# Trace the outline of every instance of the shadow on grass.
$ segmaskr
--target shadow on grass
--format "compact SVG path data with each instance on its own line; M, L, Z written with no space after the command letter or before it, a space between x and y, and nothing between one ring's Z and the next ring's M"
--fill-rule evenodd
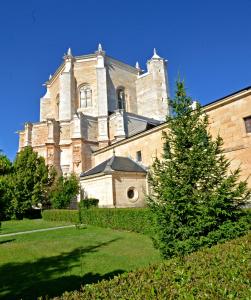
M0 241L0 245L3 244L15 241L15 239L7 239L9 240Z
M109 279L124 272L123 270L117 270L101 275L97 273L88 273L84 274L84 264L83 259L85 255L96 252L102 247L114 242L120 238L118 238L97 245L86 247L79 247L70 252L61 254L57 256L41 258L34 262L14 263L10 263L0 266L0 299L36 299L40 296L47 296L52 297L61 295L65 291L70 291L80 289L81 285L89 284L97 282L103 279ZM77 267L79 270L79 275L71 275L71 270Z

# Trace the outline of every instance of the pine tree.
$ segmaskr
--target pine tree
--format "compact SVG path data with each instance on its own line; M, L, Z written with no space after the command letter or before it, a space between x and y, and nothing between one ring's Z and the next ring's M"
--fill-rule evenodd
M245 214L240 208L250 196L246 181L239 181L240 169L230 172L230 163L223 154L223 139L218 135L214 141L209 131L209 119L198 102L196 108L192 107L193 100L185 94L184 82L178 81L176 94L174 99L169 101L173 112L171 117L167 117L168 131L163 134L164 143L162 160L156 159L150 172L149 181L152 191L147 201L153 213L155 235L154 240L155 245L165 258L188 253L194 251L203 246L210 246L218 242L222 242L245 233L248 227Z

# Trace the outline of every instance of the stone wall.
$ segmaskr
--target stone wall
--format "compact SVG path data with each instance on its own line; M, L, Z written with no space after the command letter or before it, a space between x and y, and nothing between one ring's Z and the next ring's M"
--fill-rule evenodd
M246 132L244 118L251 115L251 91L245 91L240 94L228 97L222 101L214 103L205 107L205 110L208 114L210 118L210 130L213 136L216 137L218 133L223 138L226 157L231 160L231 168L236 170L240 165L242 172L242 179L246 179L251 174L251 134ZM248 181L251 187L251 177Z
M114 190L114 199L116 199L115 206L118 207L140 207L145 206L145 196L147 192L146 181L146 175L141 173L133 173L117 172L113 174ZM128 191L130 188L134 189L134 196L131 200L128 196Z
M125 87L125 94L126 110L133 113L137 113L137 108L136 87L135 82L137 78L137 70L134 68L120 62L109 57L106 57L107 81L108 99L109 101L108 106L108 110L112 112L117 109L118 109L117 104L117 98L116 91L118 87Z
M113 186L112 175L101 175L103 176L98 176L88 179L82 180L80 181L81 187L81 188L84 192L85 196L89 198L95 198L99 199L99 207L113 207Z
M161 157L162 151L162 143L163 145L162 136L162 131L166 129L166 123L148 131L138 134L130 138L123 140L108 147L104 149L99 150L93 154L94 158L93 163L94 161L94 166L109 158L113 155L113 151L115 151L116 156L123 156L130 157L134 160L136 160L136 152L141 150L142 158L142 164L146 166L150 166L152 164L155 157Z
M32 131L32 147L36 147L38 146L45 145L46 140L47 142L48 134L48 130L47 123L45 122L41 122L43 123L33 124Z

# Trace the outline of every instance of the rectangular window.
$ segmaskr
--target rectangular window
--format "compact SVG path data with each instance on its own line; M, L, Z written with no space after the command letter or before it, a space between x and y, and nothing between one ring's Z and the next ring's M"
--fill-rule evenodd
M244 119L246 131L247 133L251 133L251 116L249 116L245 118Z
M142 160L142 156L141 151L137 151L136 154L136 160L139 162L143 161Z

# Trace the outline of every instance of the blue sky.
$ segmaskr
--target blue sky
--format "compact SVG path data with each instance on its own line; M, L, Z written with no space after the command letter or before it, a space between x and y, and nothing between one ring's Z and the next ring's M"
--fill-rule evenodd
M195 0L186 1L182 0L129 1L110 0L104 1L90 0L54 1L42 0L10 1L1 1L0 8L0 55L1 59L0 68L0 148L13 160L18 146L18 136L15 132L23 128L23 124L27 121L35 122L39 120L39 99L46 92L42 85L61 63L63 55L70 46L75 55L92 53L97 49L97 44L101 42L108 55L133 65L138 61L144 70L146 61L152 56L153 47L156 47L159 55L168 59L169 82L172 94L178 74L185 80L188 93L203 104L207 103L243 88L251 84L251 0L230 1L222 0L201 1Z

